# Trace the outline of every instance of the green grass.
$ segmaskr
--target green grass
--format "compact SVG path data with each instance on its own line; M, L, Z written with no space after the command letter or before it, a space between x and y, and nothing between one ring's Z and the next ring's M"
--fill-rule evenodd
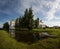
M38 42L31 45L31 48L34 49L60 49L60 40L56 39L48 38L41 41L38 41Z
M37 48L40 49L40 48L43 49L60 49L60 36L60 29L35 29L33 30L42 32L46 31L51 34L56 35L58 37L59 37L59 38L48 38L42 40L37 42L37 43L32 44L32 48L37 49Z
M46 28L48 29L32 29L35 31L45 32L49 32L47 33L51 34L55 35L60 36L60 29L50 29Z
M0 30L0 49L27 49L27 44L19 43L15 40L10 37L10 36L6 31Z
M18 42L14 39L12 39L8 33L6 31L0 30L0 49L60 49L60 38L46 38L42 40L37 41L37 42L30 45L26 44L27 43ZM32 29L35 31L41 31L39 32L47 31L49 33L57 36L60 37L60 29Z

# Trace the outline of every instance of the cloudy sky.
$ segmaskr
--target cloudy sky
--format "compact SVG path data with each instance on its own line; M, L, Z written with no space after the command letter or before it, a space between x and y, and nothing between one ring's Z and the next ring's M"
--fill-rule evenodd
M32 6L34 17L35 20L38 16L42 21L43 19L44 24L48 25L49 26L56 26L56 25L60 26L60 0L0 0L0 27L2 27L2 24L7 21L9 22L10 20L15 19L18 17L23 15L24 14L24 10L27 8L31 7Z

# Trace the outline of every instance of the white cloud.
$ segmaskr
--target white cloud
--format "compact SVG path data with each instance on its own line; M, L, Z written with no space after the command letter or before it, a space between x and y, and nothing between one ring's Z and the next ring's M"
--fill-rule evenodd
M36 16L38 15L36 15L37 12L37 14L41 12L45 15L46 20L47 19L45 23L46 24L51 26L54 25L59 25L60 24L59 20L57 23L57 20L55 24L54 22L56 21L51 21L52 19L60 19L58 17L56 18L55 13L57 10L60 10L60 0L53 0L55 1L49 0L21 0L22 8L22 12L23 11L27 8L31 7L32 5L33 12L36 17L37 17L41 15ZM47 11L43 9L45 5L46 6L48 7L46 8L51 8ZM21 9L19 10L20 12L21 10ZM35 5L34 6L34 4L35 4Z
M51 1L49 0L50 1L46 0L21 0L22 7L22 11L23 11L27 8L31 7L32 5L34 15L36 14L34 13L41 12L42 12L45 16L47 11L43 10L44 6L48 6L46 7L49 8L49 6L51 3ZM20 9L19 11L21 11L21 6ZM34 4L35 4L35 5L34 6Z
M39 12L41 12L45 15L47 20L51 20L54 19L55 15L54 15L57 10L60 9L60 0L54 0L52 3L52 0L21 0L22 3L23 1L22 6L24 10L23 11L27 8L31 7L32 6L34 13L33 11L34 15ZM51 9L48 11L43 10L44 6L48 6L46 7ZM36 5L32 4L34 3L38 5Z
M54 17L55 20L60 20L60 17Z
M60 26L60 22L58 21L44 21L44 25L45 24L51 27L54 26Z
M47 19L50 20L54 18L56 16L54 15L57 10L60 9L60 4L59 6L60 0L54 0L56 1L50 4L51 9L48 13L47 11Z

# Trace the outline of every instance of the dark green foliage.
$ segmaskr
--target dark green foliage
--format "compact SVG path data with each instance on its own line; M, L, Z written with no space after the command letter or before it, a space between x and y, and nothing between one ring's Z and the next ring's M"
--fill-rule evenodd
M3 28L4 30L9 31L9 25L7 21L5 24L4 22Z
M35 28L38 28L39 26L39 19L38 17L35 21Z
M32 30L33 26L33 15L32 8L29 8L29 11L27 8L24 13L24 16L21 17L20 15L20 17L16 19L15 28L20 30L22 28L27 28L28 30Z
M15 22L15 29L18 30L19 26L19 20L18 22L19 18L17 18Z
M32 8L29 8L29 11L27 19L28 18L27 28L30 30L33 28L33 15Z
M24 24L25 28L27 28L28 22L28 9L26 9L24 13Z

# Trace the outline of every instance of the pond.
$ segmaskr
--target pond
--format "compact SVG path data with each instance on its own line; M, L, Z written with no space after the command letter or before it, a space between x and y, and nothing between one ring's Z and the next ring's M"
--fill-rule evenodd
M39 35L37 35L34 33L32 34L35 39L37 40L37 36L39 39L42 38L50 36L47 32L43 32L41 33L36 33ZM15 30L9 30L11 37L15 37Z
M12 38L15 38L17 41L20 41L20 42L27 42L28 43L30 42L30 43L36 42L36 41L45 39L45 38L48 38L48 37L57 37L53 35L50 35L48 32L36 32L36 31L34 32L34 31L29 32L29 31L15 31L15 30L10 30L9 32L10 32L10 34ZM35 33L36 32L36 33Z

